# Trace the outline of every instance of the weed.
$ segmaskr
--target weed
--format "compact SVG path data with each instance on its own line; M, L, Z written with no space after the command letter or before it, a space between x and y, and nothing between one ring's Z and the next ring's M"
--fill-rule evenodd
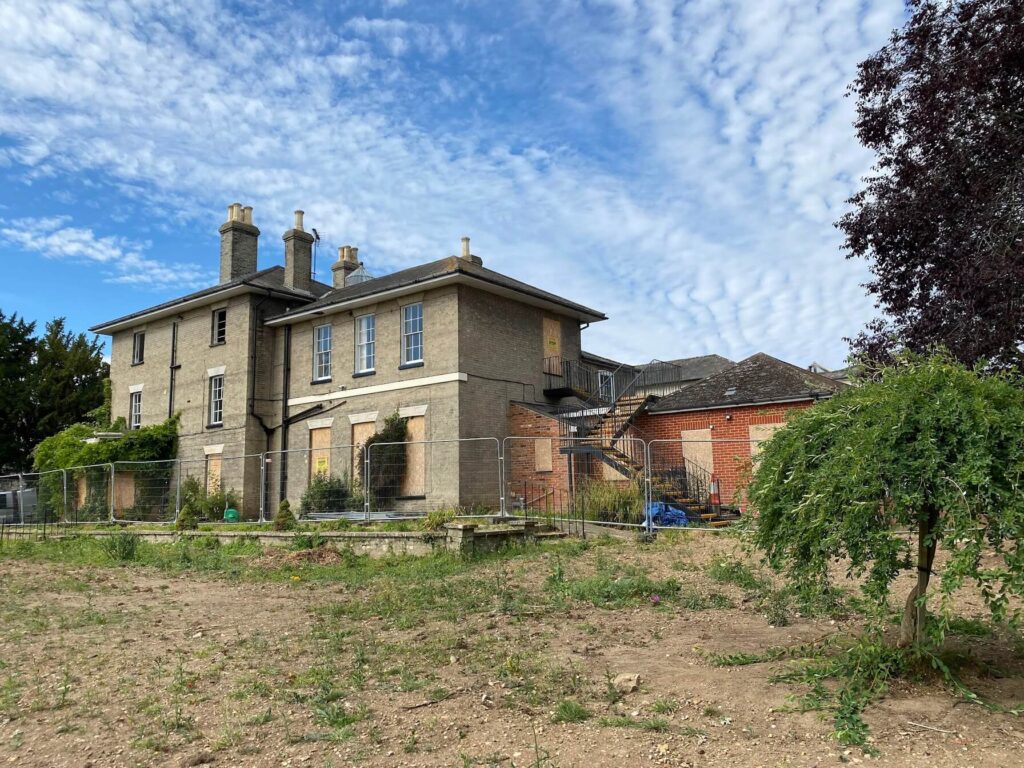
M592 713L580 704L574 701L566 699L559 702L555 709L551 719L555 723L576 723L585 721L591 717Z
M666 715L674 713L678 708L678 702L673 699L658 699L651 704L651 709L655 714Z
M107 556L116 562L135 562L138 558L139 545L141 540L138 534L127 532L119 532L100 540L100 546Z
M444 528L445 525L454 521L456 513L454 509L438 509L429 511L427 515L421 522L422 528L427 531L438 531Z

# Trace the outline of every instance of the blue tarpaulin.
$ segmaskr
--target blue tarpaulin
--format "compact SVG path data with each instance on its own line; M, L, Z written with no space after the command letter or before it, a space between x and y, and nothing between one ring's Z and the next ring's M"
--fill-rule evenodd
M662 502L652 502L647 505L646 516L646 524L649 526L676 526L683 527L688 525L688 518L685 511L668 505Z

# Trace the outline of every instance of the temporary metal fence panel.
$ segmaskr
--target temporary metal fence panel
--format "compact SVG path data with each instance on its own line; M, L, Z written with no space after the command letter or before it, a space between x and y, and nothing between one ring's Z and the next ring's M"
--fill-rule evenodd
M376 519L422 516L439 509L452 509L458 516L500 514L502 509L501 446L497 438L467 438L463 439L371 443L365 453L365 481L367 516Z
M175 460L150 461L114 462L113 489L113 520L123 522L169 523L175 521L178 507L177 488L177 479L179 472L179 462Z
M510 436L503 440L507 508L512 515L544 518L565 528L585 524L635 527L642 524L647 493L646 452L644 442L634 437L621 436L608 439L549 436Z
M236 510L241 521L260 521L263 496L263 468L264 454L254 454L238 456L224 456L220 454L210 454L202 457L178 460L178 472L172 478L175 507L178 513L188 504L199 520L218 521L225 520L228 510Z
M62 469L38 473L25 473L0 477L0 524L11 525L21 525L50 524L60 521L64 516L66 505L66 488L65 473Z
M691 527L725 527L739 520L747 511L747 486L755 463L759 445L765 438L744 439L740 438L700 438L682 437L678 439L656 439L648 442L652 528L669 528L684 525Z
M362 519L366 512L363 488L364 460L360 447L351 445L336 445L267 452L264 462L264 520L271 520L282 502L287 499L291 511L296 517L313 520L338 519Z
M113 464L98 464L70 468L66 469L66 501L63 522L72 524L98 522L109 522L112 518L113 502L112 498L114 470Z

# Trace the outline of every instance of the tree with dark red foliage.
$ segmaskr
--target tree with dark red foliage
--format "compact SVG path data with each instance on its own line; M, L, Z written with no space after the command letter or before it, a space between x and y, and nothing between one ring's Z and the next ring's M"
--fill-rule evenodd
M863 189L850 200L854 208L836 224L846 235L847 257L869 259L873 278L865 285L884 314L851 342L854 351L884 362L899 348L920 352L940 344L965 364L985 359L997 367L1024 370L1024 0L908 0L909 20L880 51L861 63L850 91L857 99L856 133L863 144L878 153L876 163Z

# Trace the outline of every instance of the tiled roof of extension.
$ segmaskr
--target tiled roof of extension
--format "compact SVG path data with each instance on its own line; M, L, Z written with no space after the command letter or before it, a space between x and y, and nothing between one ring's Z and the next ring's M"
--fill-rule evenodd
M848 386L820 374L814 373L763 353L758 353L727 368L686 386L652 404L648 410L652 413L676 412L790 401L822 399L829 397Z
M283 321L295 316L324 309L353 300L364 298L388 291L405 288L452 275L465 275L487 283L565 307L578 313L600 319L606 319L603 313L489 269L466 259L452 256L337 289L331 290L316 301L270 319L274 321Z
M310 292L284 287L284 267L277 265L242 276L168 301L97 325L89 329L93 332L101 332L105 328L175 307L179 305L209 296L213 296L224 291L245 285L272 290L276 292L291 295L298 299L308 302L316 299L332 289L327 284L313 282L313 290Z

